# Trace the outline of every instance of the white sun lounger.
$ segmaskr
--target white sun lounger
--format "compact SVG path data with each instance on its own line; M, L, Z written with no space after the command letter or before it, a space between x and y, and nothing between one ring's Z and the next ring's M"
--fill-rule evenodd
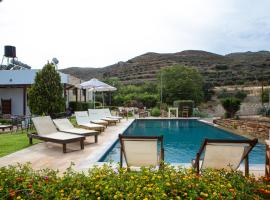
M119 116L113 116L110 111L109 108L104 108L102 109L98 109L101 110L103 113L105 117L106 115L106 119L107 118L117 119L120 123L120 120L123 118Z
M91 120L89 121L93 123L102 125L107 126L109 123L106 121L100 119L95 116L92 116L88 115L88 111L79 111L75 113L79 114L80 116L84 116L89 118L87 119Z
M56 126L60 131L75 134L85 136L95 136L95 143L99 142L98 141L98 138L99 132L94 130L89 130L81 128L75 128L72 124L67 118L62 118L64 119L54 119L53 121Z
M44 116L42 117L36 117L32 118L32 121L34 125L37 132L36 134L28 134L29 139L29 143L32 144L32 140L33 138L49 142L58 143L63 144L63 152L66 153L66 145L67 143L71 143L79 141L80 143L81 149L84 149L84 143L85 137L83 136L57 131L57 130L50 116Z
M115 123L119 120L118 119L114 119L106 117L105 114L102 109L88 109L88 113L90 117L95 117L97 119L103 120L108 122L110 124L117 124Z
M102 125L94 123L91 123L91 121L86 111L86 114L85 112L77 111L79 112L75 112L75 115L77 123L80 127L86 128L92 130L104 131L106 127Z

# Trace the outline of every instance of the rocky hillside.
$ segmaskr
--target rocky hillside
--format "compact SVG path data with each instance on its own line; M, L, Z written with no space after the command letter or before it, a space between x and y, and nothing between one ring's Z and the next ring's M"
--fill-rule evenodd
M94 77L102 79L109 77L118 77L124 84L138 84L143 83L146 79L151 81L156 79L156 75L161 68L177 64L194 67L198 69L202 74L207 82L214 86L238 84L249 83L254 83L258 80L270 81L270 52L266 51L254 52L232 53L224 56L204 51L190 50L174 53L168 53L162 54L149 52L124 62L120 62L103 68L84 68L72 67L61 70L62 72L70 74L80 78L84 80L88 80Z

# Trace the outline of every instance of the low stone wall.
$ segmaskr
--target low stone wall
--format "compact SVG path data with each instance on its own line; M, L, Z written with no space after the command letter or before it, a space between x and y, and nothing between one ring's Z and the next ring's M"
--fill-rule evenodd
M239 133L241 133L245 135L250 135L250 136L262 139L268 139L269 137L270 123L269 123L265 121L261 121L254 119L241 119L237 120L233 119L217 119L213 121L216 124L222 127L237 131Z

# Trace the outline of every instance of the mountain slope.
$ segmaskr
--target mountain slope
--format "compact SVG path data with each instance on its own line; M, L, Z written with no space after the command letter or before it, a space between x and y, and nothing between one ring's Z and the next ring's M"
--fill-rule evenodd
M78 68L74 67L61 70L62 72L70 74L80 78L84 80L88 80L94 77L102 79L110 77L118 77L124 84L140 84L147 80L150 81L156 80L156 76L161 68L178 64L197 68L202 74L207 82L213 86L237 84L251 83L257 80L270 80L270 52L266 51L255 52L233 53L224 56L204 51L192 50L181 51L183 52L171 53L166 53L162 54L150 52L131 59L125 62L121 62L102 68Z

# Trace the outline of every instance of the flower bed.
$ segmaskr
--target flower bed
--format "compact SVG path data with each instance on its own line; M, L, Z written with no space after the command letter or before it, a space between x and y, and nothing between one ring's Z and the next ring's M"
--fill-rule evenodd
M106 164L100 168L92 168L87 174L76 172L69 168L62 177L55 171L48 169L39 171L35 171L27 165L19 165L0 168L0 198L5 199L145 199L195 199L199 200L206 199L262 199L269 194L267 183L268 179L260 180L256 180L252 177L248 178L244 177L240 172L229 172L208 170L204 172L202 176L197 175L192 169L175 168L170 166L165 166L164 170L143 169L139 172L127 172L126 169L114 169Z

